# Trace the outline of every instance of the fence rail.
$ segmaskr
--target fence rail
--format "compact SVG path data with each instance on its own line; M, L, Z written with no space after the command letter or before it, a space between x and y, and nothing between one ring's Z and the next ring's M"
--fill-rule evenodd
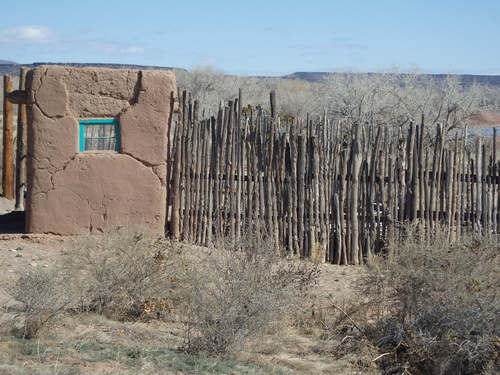
M271 92L271 115L264 115L261 110L242 109L242 92L238 98L221 107L216 117L200 120L197 102L191 100L189 93L179 91L179 115L171 124L168 202L169 213L168 232L174 237L202 244L209 243L214 235L229 236L236 241L257 222L263 224L274 239L276 245L285 248L287 253L337 264L357 264L365 262L374 252L382 251L386 242L399 234L404 223L418 222L423 230L422 235L431 235L439 225L448 227L451 238L472 229L490 235L500 233L499 206L499 166L495 143L489 148L478 137L474 150L467 146L467 132L456 133L451 141L443 128L427 129L424 124L411 123L406 131L374 127L364 124L350 126L324 118L319 121L305 120L301 126L281 122L275 112L274 97Z

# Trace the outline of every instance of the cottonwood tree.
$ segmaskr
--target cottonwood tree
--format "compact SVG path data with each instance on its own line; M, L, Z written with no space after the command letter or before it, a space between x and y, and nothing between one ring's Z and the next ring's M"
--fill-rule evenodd
M278 111L281 114L291 116L297 121L305 117L309 114L313 115L322 113L321 103L318 99L320 92L320 85L316 83L300 80L281 79L277 84L276 89L277 93Z
M500 87L496 86L488 86L484 89L486 90L486 95L484 99L484 102L482 106L488 108L488 114L491 114L499 116L500 114Z
M387 91L389 82L383 74L360 73L350 72L339 72L330 74L325 80L323 87L322 101L331 114L345 121L352 123L361 123L368 122L378 124L386 122L387 106L386 102L389 97Z
M237 85L232 77L225 75L223 71L214 68L210 66L197 67L191 71L181 70L174 70L178 85L182 89L190 92L193 98L199 101L200 107L209 113L216 113L220 100L225 100L229 91L233 95L238 92Z
M268 106L268 102L263 100L269 97L269 92L277 87L278 78L266 77L250 77L231 75L226 74L222 71L211 66L201 66L189 71L178 69L174 69L174 73L176 77L178 86L183 90L191 92L193 98L199 101L201 110L205 112L205 116L216 113L219 107L220 101L225 101L232 100L238 97L239 88L243 88L244 105L249 104L253 106Z
M446 130L450 130L463 127L471 117L483 110L485 94L484 87L477 84L464 85L459 75L435 76L421 74L417 71L403 74L394 70L389 72L369 73L339 72L331 74L326 78L322 97L325 105L333 115L351 123L371 123L375 125L385 124L399 126L405 126L411 121L419 121L423 118L427 125L433 125L439 122L443 124Z
M407 73L400 73L397 68L376 73L359 73L352 71L331 73L322 83L314 83L298 80L290 80L277 77L250 77L229 75L208 65L188 71L178 69L174 70L180 88L192 92L192 97L199 101L202 116L214 115L217 111L221 100L226 101L237 98L239 89L243 89L243 105L259 106L265 110L269 110L269 91L277 90L278 113L300 118L309 114L313 117L323 115L323 109L327 109L329 115L348 123L370 123L376 125L389 125L395 127L405 127L412 121L424 121L427 126L432 126L439 122L448 131L461 128L479 113L488 111L491 106L499 106L499 93L477 84L464 85L459 75L435 76L423 74L416 68Z
M460 76L454 75L448 75L441 82L436 78L429 84L434 88L430 92L432 100L430 108L428 110L428 119L433 124L439 122L443 124L447 131L465 126L472 116L476 115L481 112L481 105L484 101L486 92L483 87L475 83L469 86L463 84Z

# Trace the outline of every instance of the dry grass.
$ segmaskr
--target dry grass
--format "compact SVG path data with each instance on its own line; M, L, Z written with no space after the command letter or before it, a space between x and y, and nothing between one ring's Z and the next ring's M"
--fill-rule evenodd
M412 374L478 374L490 367L500 371L498 339L500 335L500 246L497 237L490 238L474 235L468 235L453 243L447 241L447 233L438 232L432 240L420 239L418 232L409 228L404 238L388 247L389 256L375 258L369 276L363 279L361 289L368 300L371 324L366 327L367 337L388 355L380 358L379 364L389 373L406 371Z
M319 272L317 266L307 262L291 262L286 260L282 252L275 250L272 238L266 235L264 230L260 227L245 234L239 242L235 243L227 239L220 239L197 261L186 267L181 277L183 284L187 286L188 303L184 318L186 326L186 344L185 349L189 352L205 351L214 354L229 353L241 348L250 338L256 339L267 329L280 320L307 294L308 287L316 282Z
M121 320L132 320L152 316L158 318L162 315L171 313L181 297L178 284L172 270L182 264L181 252L163 238L150 238L141 231L132 231L121 228L115 228L103 235L88 235L77 238L71 251L63 256L57 266L50 270L36 268L21 276L11 293L15 299L24 303L26 317L24 327L17 335L23 338L30 339L35 337L39 329L52 318L63 311L80 312L91 311Z
M138 231L128 231L122 228L105 234L80 238L59 264L20 277L15 289L17 298L23 301L24 310L0 310L0 374L308 374L453 374L498 373L500 311L498 301L500 290L498 241L470 235L450 245L439 233L434 240L423 241L409 229L403 241L391 244L388 250L391 256L376 257L369 268L332 266L285 259L275 251L261 231L246 235L241 243L235 244L221 240L209 248L200 248L149 237ZM160 307L159 300L168 299L168 304Z
M162 315L172 313L183 297L181 289L175 275L178 268L183 266L182 248L161 237L151 237L143 230L129 230L125 228L114 228L102 235L86 235L77 239L74 247L63 259L61 263L62 272L68 279L63 292L70 293L73 297L72 309L79 311L93 311L120 320L133 320L139 317L152 316L158 318Z
M246 239L246 245L231 246L223 241L209 249L172 243L121 228L102 235L86 236L76 239L70 250L63 253L59 262L36 272L29 272L21 276L14 291L18 299L23 300L23 310L0 311L2 329L0 335L0 373L27 374L169 374L178 373L201 374L295 374L338 373L339 367L351 374L351 362L320 353L315 349L320 345L322 328L308 327L307 317L316 314L316 308L310 304L316 293L306 291L317 275L317 265L308 262L288 261L268 247L265 238L257 236ZM163 310L149 311L152 306L146 303L159 293L173 302L174 311ZM223 310L228 318L214 329L212 318L200 313L204 303L210 303L212 316ZM211 334L219 330L225 330L226 343L222 354L212 346L217 340ZM196 350L182 351L194 336L186 336L196 332ZM334 266L322 266L336 280L342 276ZM216 284L219 290L218 300L211 292ZM43 318L36 325L30 315ZM304 325L299 328L298 319L302 319ZM303 334L309 330L319 334ZM320 280L325 286L330 283L326 280ZM189 285L185 277L193 280Z

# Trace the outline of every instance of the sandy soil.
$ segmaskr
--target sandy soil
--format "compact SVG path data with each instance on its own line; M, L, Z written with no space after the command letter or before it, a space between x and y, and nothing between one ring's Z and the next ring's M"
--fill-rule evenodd
M48 268L54 265L60 253L71 245L72 241L71 237L58 236L41 234L24 234L24 212L14 210L14 202L0 196L0 308L12 308L18 304L13 300L8 291L22 273L31 268L39 267Z
M0 307L5 306L9 298L7 290L21 273L32 267L40 267L49 268L54 265L62 251L70 249L74 238L70 236L62 236L46 234L24 234L24 212L14 211L14 202L0 196ZM361 271L360 267L346 266L320 265L321 273L318 288L322 295L333 298L338 301L346 297L351 293L353 281L358 277Z

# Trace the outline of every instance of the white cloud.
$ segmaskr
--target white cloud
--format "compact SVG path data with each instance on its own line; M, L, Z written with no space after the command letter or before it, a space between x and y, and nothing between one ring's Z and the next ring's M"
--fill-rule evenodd
M74 42L73 45L77 45L81 48L87 47L95 51L100 51L105 53L108 55L117 56L138 55L143 55L146 51L143 47L135 45L130 45L128 46L123 43L105 40L91 39L83 39Z
M137 46L131 46L129 47L120 49L118 52L121 54L126 55L132 55L143 54L144 52L144 48Z
M0 42L12 44L41 44L50 43L55 41L56 32L46 27L42 26L32 26L20 26L7 29L0 33Z
M219 61L219 59L211 55L207 54L203 52L191 51L185 51L180 54L181 57L189 59L193 64L195 66L207 66L216 65Z

